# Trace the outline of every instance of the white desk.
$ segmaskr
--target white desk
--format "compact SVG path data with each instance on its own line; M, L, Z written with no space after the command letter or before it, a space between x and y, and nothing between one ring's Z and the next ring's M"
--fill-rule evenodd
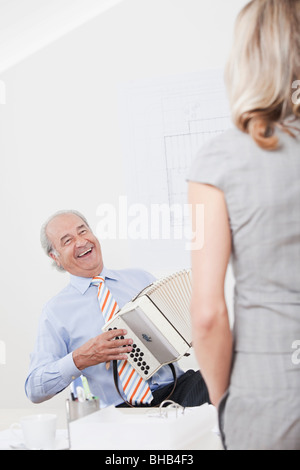
M111 407L101 410L70 423L69 428L71 450L177 450L223 450L220 438L216 432L217 418L217 413L214 407L205 404L200 407L185 409L184 414L179 411L177 415L175 410L168 410L168 417L162 417L158 408L147 409L143 408L128 409Z
M170 410L168 418L160 418L158 409L133 409L109 407L72 422L69 424L71 450L166 450L223 450L221 441L216 432L217 417L215 408L207 405L195 409L189 408L185 410L185 417L180 415L176 418L174 410ZM9 429L9 425L18 420L17 412L9 421L6 429L0 431L0 450L8 450L18 446ZM57 435L57 449L64 449L68 447L68 430L58 428ZM19 443L22 442L21 431ZM148 413L155 415L150 417Z

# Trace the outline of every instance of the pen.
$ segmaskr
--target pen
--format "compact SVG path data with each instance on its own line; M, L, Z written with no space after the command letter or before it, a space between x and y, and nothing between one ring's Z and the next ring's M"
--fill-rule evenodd
M81 379L83 387L85 394L86 399L88 400L92 400L93 398L93 396L90 390L87 378L85 376L81 375Z
M82 403L86 401L86 398L85 393L83 387L77 386L76 389L77 396L78 400L78 402Z
M72 401L75 401L74 385L74 383L73 382L71 383L69 389L70 387L70 396Z

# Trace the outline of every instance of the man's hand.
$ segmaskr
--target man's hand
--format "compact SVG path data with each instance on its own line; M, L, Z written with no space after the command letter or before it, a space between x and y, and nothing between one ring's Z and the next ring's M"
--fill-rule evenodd
M73 360L76 367L80 370L82 370L88 367L113 360L119 360L128 359L126 354L132 350L132 339L114 339L117 337L125 336L128 331L121 329L115 329L104 333L90 340L82 346L77 349L73 352Z

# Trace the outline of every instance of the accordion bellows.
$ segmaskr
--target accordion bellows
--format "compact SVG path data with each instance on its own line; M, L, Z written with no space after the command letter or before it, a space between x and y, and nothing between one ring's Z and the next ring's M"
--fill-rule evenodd
M128 360L144 379L148 379L164 365L178 360L189 352L192 341L190 313L191 287L191 270L183 270L156 281L144 289L118 312L104 327L104 331L116 328L125 328L128 332L127 337L134 339L133 350L128 356Z

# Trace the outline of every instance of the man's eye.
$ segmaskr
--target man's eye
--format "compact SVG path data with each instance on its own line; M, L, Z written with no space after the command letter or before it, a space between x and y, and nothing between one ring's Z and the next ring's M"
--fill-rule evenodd
M87 232L87 231L88 230L84 229L80 231L80 234L83 234Z
M70 243L71 239L67 239L64 244L64 245L68 245Z

